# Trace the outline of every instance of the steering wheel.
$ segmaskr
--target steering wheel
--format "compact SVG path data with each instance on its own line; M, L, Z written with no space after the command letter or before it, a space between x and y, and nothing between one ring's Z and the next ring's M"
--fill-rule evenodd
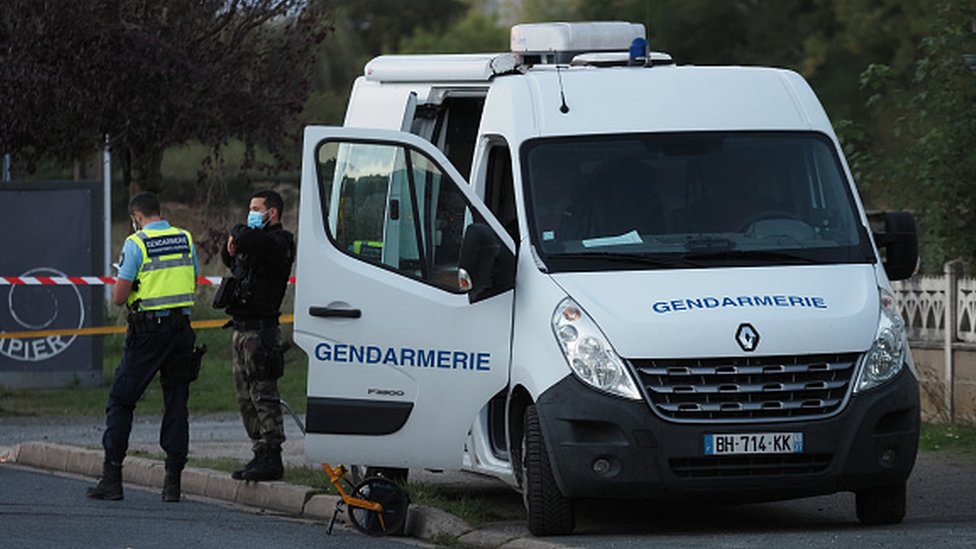
M797 221L803 221L793 213L783 210L766 210L749 218L739 226L738 232L744 232L751 226L760 221L774 219L783 219Z

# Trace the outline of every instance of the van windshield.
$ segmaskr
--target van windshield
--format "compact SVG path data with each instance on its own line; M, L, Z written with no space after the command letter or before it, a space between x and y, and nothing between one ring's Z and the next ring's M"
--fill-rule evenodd
M816 132L699 132L577 137L528 141L522 150L523 180L533 243L551 272L596 270L804 264L873 263L875 259L839 161L829 138Z

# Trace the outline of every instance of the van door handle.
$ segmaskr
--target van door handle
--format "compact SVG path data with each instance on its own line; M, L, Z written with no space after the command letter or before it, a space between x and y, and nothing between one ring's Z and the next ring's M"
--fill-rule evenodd
M315 317L338 318L359 318L363 315L360 309L339 309L327 307L315 306L309 306L309 314Z

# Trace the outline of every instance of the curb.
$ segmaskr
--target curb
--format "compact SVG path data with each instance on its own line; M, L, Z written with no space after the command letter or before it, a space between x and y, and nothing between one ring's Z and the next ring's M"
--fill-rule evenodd
M332 519L339 496L316 493L313 489L281 482L251 482L234 480L226 473L207 469L187 467L182 474L182 493L231 502L247 506L327 523ZM514 534L490 530L477 530L463 520L440 509L412 503L409 508L405 531L405 535L433 542L442 541L444 537L456 538L462 546L486 549L558 549L566 546L531 538L520 538ZM67 472L95 478L102 474L103 451L43 442L26 442L11 448L0 448L0 463L9 462L44 469ZM127 457L123 469L123 482L161 489L165 472L163 462L144 458ZM348 523L343 511L337 518L336 523Z

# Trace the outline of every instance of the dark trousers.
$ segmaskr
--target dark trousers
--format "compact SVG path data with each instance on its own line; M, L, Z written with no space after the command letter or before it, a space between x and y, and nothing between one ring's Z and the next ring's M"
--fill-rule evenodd
M126 336L122 359L116 370L106 409L106 429L102 438L106 461L115 464L121 464L126 454L136 404L158 371L162 370L162 381L164 400L164 414L161 426L159 443L166 453L166 469L180 471L185 467L188 451L188 414L189 382L171 382L173 376L166 377L169 370L182 364L192 355L196 335L184 315L176 314L171 318L162 319L158 322L143 323L137 327L131 324Z

